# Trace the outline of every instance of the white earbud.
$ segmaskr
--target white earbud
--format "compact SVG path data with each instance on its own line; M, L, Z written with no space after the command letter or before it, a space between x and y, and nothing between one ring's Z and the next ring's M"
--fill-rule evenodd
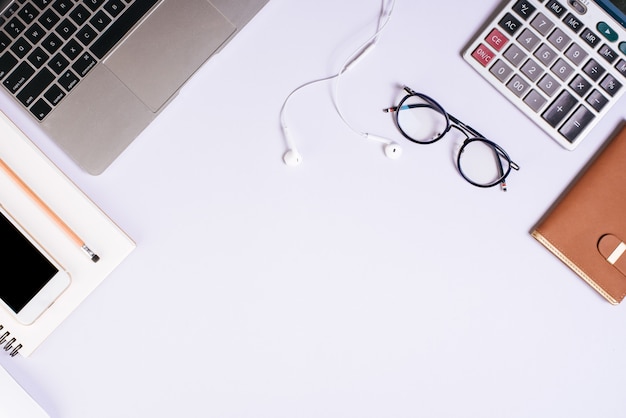
M384 151L386 156L391 159L395 159L399 158L402 154L402 149L397 143L393 142L390 143L386 145L385 144Z
M293 149L288 149L283 155L283 160L287 166L294 167L300 164L302 160L302 156L301 155L297 150Z
M396 143L389 139L372 134L366 132L365 137L367 138L384 144L384 152L387 157L391 159L395 159L399 158L402 154L402 149L399 144Z
M302 156L297 150L293 141L291 137L290 132L287 126L284 123L282 126L283 133L288 147L287 151L283 155L283 160L285 164L291 167L294 167L300 164L302 160Z

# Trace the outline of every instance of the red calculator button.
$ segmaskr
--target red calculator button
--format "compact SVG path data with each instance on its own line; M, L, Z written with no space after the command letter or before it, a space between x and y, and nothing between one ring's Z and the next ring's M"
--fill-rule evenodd
M502 34L499 30L494 28L490 33L485 39L488 44L493 47L496 51L500 51L504 45L510 40Z
M474 51L471 55L475 59L485 67L488 65L495 54L488 48L481 43Z

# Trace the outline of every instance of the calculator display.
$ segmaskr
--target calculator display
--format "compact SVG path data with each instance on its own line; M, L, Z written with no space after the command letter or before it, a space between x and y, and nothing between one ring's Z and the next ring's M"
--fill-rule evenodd
M626 27L626 0L595 0L595 2L618 21L622 26Z

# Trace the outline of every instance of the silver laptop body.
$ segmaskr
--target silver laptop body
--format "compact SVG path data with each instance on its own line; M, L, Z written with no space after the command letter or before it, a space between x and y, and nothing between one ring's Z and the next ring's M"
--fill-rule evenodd
M172 99L183 85L204 62L231 40L269 0L133 0L89 0L33 0L38 5L28 10L18 10L21 2L7 2L2 7L11 27L3 29L16 39L34 37L35 31L28 26L28 20L43 26L47 8L55 8L50 14L59 18L54 39L62 39L66 26L81 32L81 42L85 42L91 32L83 30L79 22L85 19L84 29L90 30L107 18L107 13L125 8L136 14L142 12L142 17L132 24L132 30L113 45L96 48L94 44L84 45L84 60L91 60L77 69L70 64L68 72L86 71L84 78L65 88L56 87L57 96L50 92L34 88L35 93L28 96L27 87L21 87L9 71L0 71L4 85L3 92L12 95L40 124L43 130L86 172L96 175L102 173L150 123ZM63 77L66 73L62 70L54 75L54 64L48 63L43 69L44 76L36 72L33 78ZM40 42L40 51L47 55L46 49L51 41L35 39L29 47L35 50ZM18 49L13 48L0 55L0 62L13 61ZM27 54L22 59L29 70L35 60ZM16 9L14 15L6 12L7 4ZM108 2L106 12L102 3ZM96 10L101 16L100 21L95 14ZM17 26L27 26L18 31ZM144 16L142 8L148 9Z

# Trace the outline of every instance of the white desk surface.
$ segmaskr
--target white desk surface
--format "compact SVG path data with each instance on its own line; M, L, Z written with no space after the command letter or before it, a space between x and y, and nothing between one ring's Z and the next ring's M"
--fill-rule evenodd
M287 418L300 417L622 417L626 382L626 307L609 304L530 236L529 230L626 115L623 99L575 152L567 152L546 136L463 61L460 53L500 1L480 2L398 0L394 17L375 50L343 78L340 97L347 119L359 129L398 140L404 147L404 156L395 162L384 157L381 147L352 134L333 110L330 84L314 86L295 95L288 108L288 122L305 160L298 169L287 168L280 159L285 148L277 116L284 99L293 87L335 72L348 54L372 33L380 6L379 0L272 0L237 38L197 73L171 105L104 174L94 177L83 172L34 127L22 122L28 134L67 175L137 242L137 248L30 358L0 356L0 362L54 418L171 417ZM446 109L504 147L522 168L509 177L509 193L469 186L458 176L450 157L454 141L445 139L434 145L420 146L403 141L383 108L397 103L402 83L437 99Z

